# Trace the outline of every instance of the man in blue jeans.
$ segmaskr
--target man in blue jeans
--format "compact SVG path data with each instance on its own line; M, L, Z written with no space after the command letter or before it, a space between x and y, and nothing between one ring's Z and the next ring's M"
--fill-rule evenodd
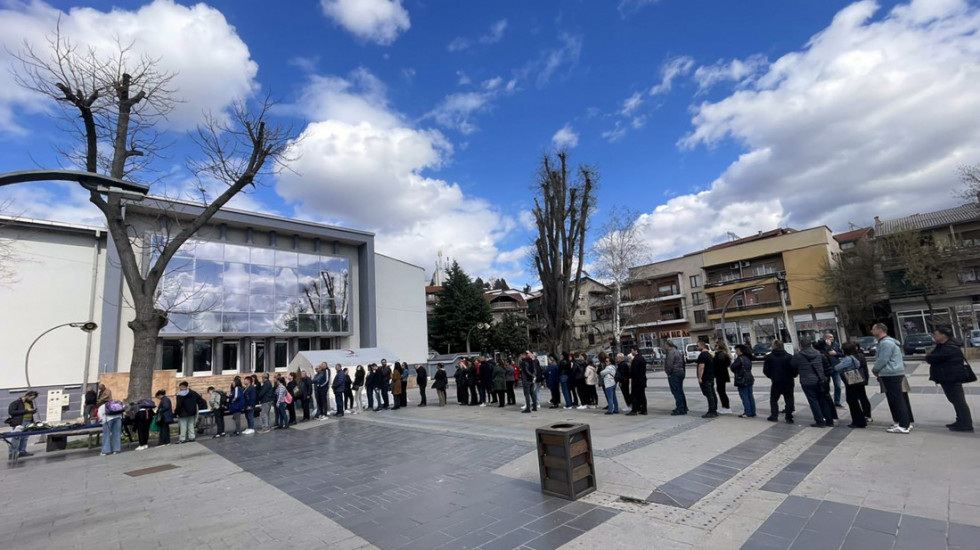
M336 364L336 373L332 382L331 385L335 398L336 408L336 417L344 417L344 393L346 385L347 375L340 364Z
M18 427L26 427L34 422L34 415L36 411L34 400L38 396L38 392L31 390L18 399L10 403L8 407L8 412L9 416L8 425L16 429ZM33 456L26 451L29 437L21 437L19 442L10 444L8 458L14 459L20 456Z
M843 408L841 401L842 385L841 375L835 368L844 356L841 346L835 339L834 334L829 331L825 333L823 350L826 354L833 369L832 378L834 389L834 403L836 408Z
M687 403L683 388L683 382L686 374L684 357L673 342L668 340L664 371L667 376L669 387L675 401L675 408L670 415L686 415L688 411Z

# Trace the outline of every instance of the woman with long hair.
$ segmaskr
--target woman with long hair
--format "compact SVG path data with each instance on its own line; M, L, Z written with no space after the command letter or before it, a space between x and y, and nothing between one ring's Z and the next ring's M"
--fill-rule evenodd
M395 362L392 374L392 393L394 397L394 405L392 410L398 410L401 406L401 401L403 393L402 382L403 373L401 365L399 362Z

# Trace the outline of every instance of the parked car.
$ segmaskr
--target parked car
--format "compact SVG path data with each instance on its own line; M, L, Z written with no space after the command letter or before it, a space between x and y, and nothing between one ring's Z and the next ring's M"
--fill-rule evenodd
M907 336L903 345L903 350L906 355L922 354L926 354L926 347L933 347L933 338L928 333L915 333L907 335Z
M970 335L970 345L973 347L980 347L980 330L971 330Z
M772 351L772 343L758 343L752 348L753 360L763 360L765 356L769 355Z
M685 350L685 363L692 363L696 361L700 352L698 345L699 344L694 343L686 345Z
M857 343L860 348L865 355L870 357L876 355L877 343L877 339L873 336L862 336L857 339Z

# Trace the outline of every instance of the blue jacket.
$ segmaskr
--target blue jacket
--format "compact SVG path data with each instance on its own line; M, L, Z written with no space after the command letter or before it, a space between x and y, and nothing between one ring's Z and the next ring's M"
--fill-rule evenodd
M548 365L545 371L546 383L549 388L554 388L558 386L559 382L559 368L557 364L553 363Z
M257 401L256 396L257 394L255 386L249 386L244 389L244 408L247 409L255 407Z
M242 388L236 386L228 397L228 411L233 414L243 411L245 407L245 402Z
M875 375L880 377L897 376L904 376L905 372L901 347L895 339L889 336L886 336L879 340L875 359L875 363L872 371Z
M335 375L331 386L332 390L336 393L343 393L345 389L347 376L344 371L340 371Z

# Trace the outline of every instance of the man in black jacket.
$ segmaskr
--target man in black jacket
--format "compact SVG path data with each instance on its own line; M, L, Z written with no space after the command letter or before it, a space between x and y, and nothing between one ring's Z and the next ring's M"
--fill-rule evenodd
M535 386L540 375L538 362L530 351L526 351L520 361L521 377L521 382L525 400L525 406L522 413L529 413L533 411L537 411L537 394L535 390Z
M199 394L189 388L188 382L184 381L179 384L174 412L174 416L178 418L179 428L179 443L192 442L196 441L196 426L198 410L207 408L207 403Z
M313 396L314 390L312 380L305 371L300 371L300 386L302 394L301 400L303 415L303 421L310 421L311 404L313 400Z
M493 388L493 371L495 367L495 363L492 358L488 358L481 362L479 375L481 382L481 399L483 399L480 406L486 406L490 404L496 404L496 394Z
M631 397L633 406L631 412L626 416L647 415L647 402L645 393L647 378L647 364L645 359L639 352L637 348L633 348L633 353L634 356L630 367Z
M428 375L426 365L422 364L416 366L416 379L418 388L420 392L420 403L416 406L425 407L427 403L426 398L426 388L428 381Z
M964 366L965 360L961 347L952 339L953 333L949 327L938 327L934 332L933 337L936 344L935 348L925 357L930 366L929 379L940 384L949 402L953 405L956 416L956 422L946 425L951 431L966 432L973 432L972 415L964 395L963 382L967 381L964 376L967 372Z
M697 344L700 351L699 355L696 361L699 386L708 403L708 412L701 417L703 418L713 418L718 416L717 409L718 400L715 387L713 357L709 351L709 347L706 342L700 341Z
M623 395L625 406L632 411L632 403L630 391L630 366L625 357L622 353L618 353L616 358L617 360L617 373L620 389Z
M787 423L793 424L793 414L795 410L794 397L794 380L798 374L792 364L792 355L785 351L784 345L781 341L777 340L772 343L772 352L764 358L763 372L765 376L771 380L770 401L771 412L767 420L774 422L778 421L779 403L780 396L784 399L785 409L785 418Z
M37 412L34 403L35 398L38 396L38 392L31 390L8 405L8 415L7 424L13 428L20 426L26 426L35 421L34 414ZM34 456L26 450L29 437L21 437L17 443L10 443L8 457L13 459L19 456Z
M390 405L389 398L389 394L391 382L391 369L388 364L386 359L382 359L378 377L376 383L376 387L380 389L383 405L379 406L383 410L388 410Z

